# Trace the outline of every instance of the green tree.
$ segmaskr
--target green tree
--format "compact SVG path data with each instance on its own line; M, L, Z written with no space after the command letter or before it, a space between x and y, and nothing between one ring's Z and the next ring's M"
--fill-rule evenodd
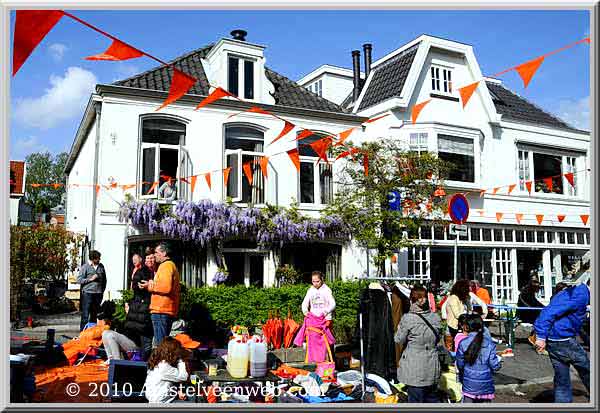
M42 153L32 153L26 157L26 187L25 202L33 208L34 213L49 212L50 209L60 204L65 193L65 187L66 179L64 174L68 153L64 152L54 156L48 152ZM35 184L58 184L55 186L38 186Z
M391 257L398 249L412 245L419 228L425 219L437 221L442 217L446 207L437 191L442 184L450 165L431 153L418 153L406 151L398 141L390 139L381 139L356 146L350 142L344 147L335 148L336 154L346 150L351 154L335 178L338 188L334 201L326 208L325 213L340 215L349 226L353 240L360 246L376 252L372 258L381 275L385 275L385 260ZM401 193L402 207L397 211L389 210L389 195L393 190Z

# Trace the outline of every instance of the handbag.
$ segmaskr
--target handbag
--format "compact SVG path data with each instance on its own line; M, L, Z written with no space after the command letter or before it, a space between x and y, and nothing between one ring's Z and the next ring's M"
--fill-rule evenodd
M308 330L321 334L326 345L328 356L329 361L319 362L316 365L315 373L319 376L326 381L334 380L335 368L335 363L331 351L329 343L325 334L322 330L312 327L307 327ZM305 363L308 363L309 339L309 335L307 331L306 337L306 348Z
M445 345L439 345L440 337L439 333L423 315L419 313L414 313L429 327L434 334L436 342L436 350L438 354L438 359L441 367L446 368L452 364L452 357L449 353Z

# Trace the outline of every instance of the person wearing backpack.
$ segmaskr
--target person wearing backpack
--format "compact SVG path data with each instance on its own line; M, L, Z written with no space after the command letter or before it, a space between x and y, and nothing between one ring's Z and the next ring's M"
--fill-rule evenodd
M466 316L464 327L468 336L460 341L456 354L456 364L458 371L459 382L462 382L463 403L480 403L491 402L495 397L495 390L493 374L501 368L501 359L496 353L496 344L492 341L490 337L484 334L484 325L483 320L479 314L470 314Z
M397 375L398 381L406 385L409 403L436 403L440 402L438 391L438 386L441 374L441 369L437 347L441 334L441 319L436 313L432 313L427 304L427 290L421 286L415 286L411 291L410 296L411 306L409 311L401 319L394 339L396 343L406 346L400 359Z
M534 327L536 334L536 345L538 352L547 351L554 369L554 394L556 403L571 403L573 399L570 371L570 365L575 368L589 394L590 378L590 362L587 354L581 345L576 341L587 315L587 307L590 303L590 291L588 285L580 284L565 289L553 296L549 304L542 311L534 323Z

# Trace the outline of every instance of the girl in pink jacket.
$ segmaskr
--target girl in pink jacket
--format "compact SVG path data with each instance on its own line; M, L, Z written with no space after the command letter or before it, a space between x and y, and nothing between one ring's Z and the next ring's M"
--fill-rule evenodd
M305 317L309 312L318 317L324 315L327 322L328 327L330 327L332 318L332 314L336 306L336 304L330 288L323 282L323 274L319 271L312 271L312 285L307 292L302 304L302 310Z

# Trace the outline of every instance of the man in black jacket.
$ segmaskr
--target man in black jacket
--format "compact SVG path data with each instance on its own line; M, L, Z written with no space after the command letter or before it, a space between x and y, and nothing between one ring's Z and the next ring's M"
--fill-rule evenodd
M96 322L97 316L106 286L107 281L105 268L100 262L101 254L95 250L89 251L89 258L90 262L83 265L80 270L79 275L76 282L81 285L80 298L81 315L80 330L83 330L86 324L90 322Z

